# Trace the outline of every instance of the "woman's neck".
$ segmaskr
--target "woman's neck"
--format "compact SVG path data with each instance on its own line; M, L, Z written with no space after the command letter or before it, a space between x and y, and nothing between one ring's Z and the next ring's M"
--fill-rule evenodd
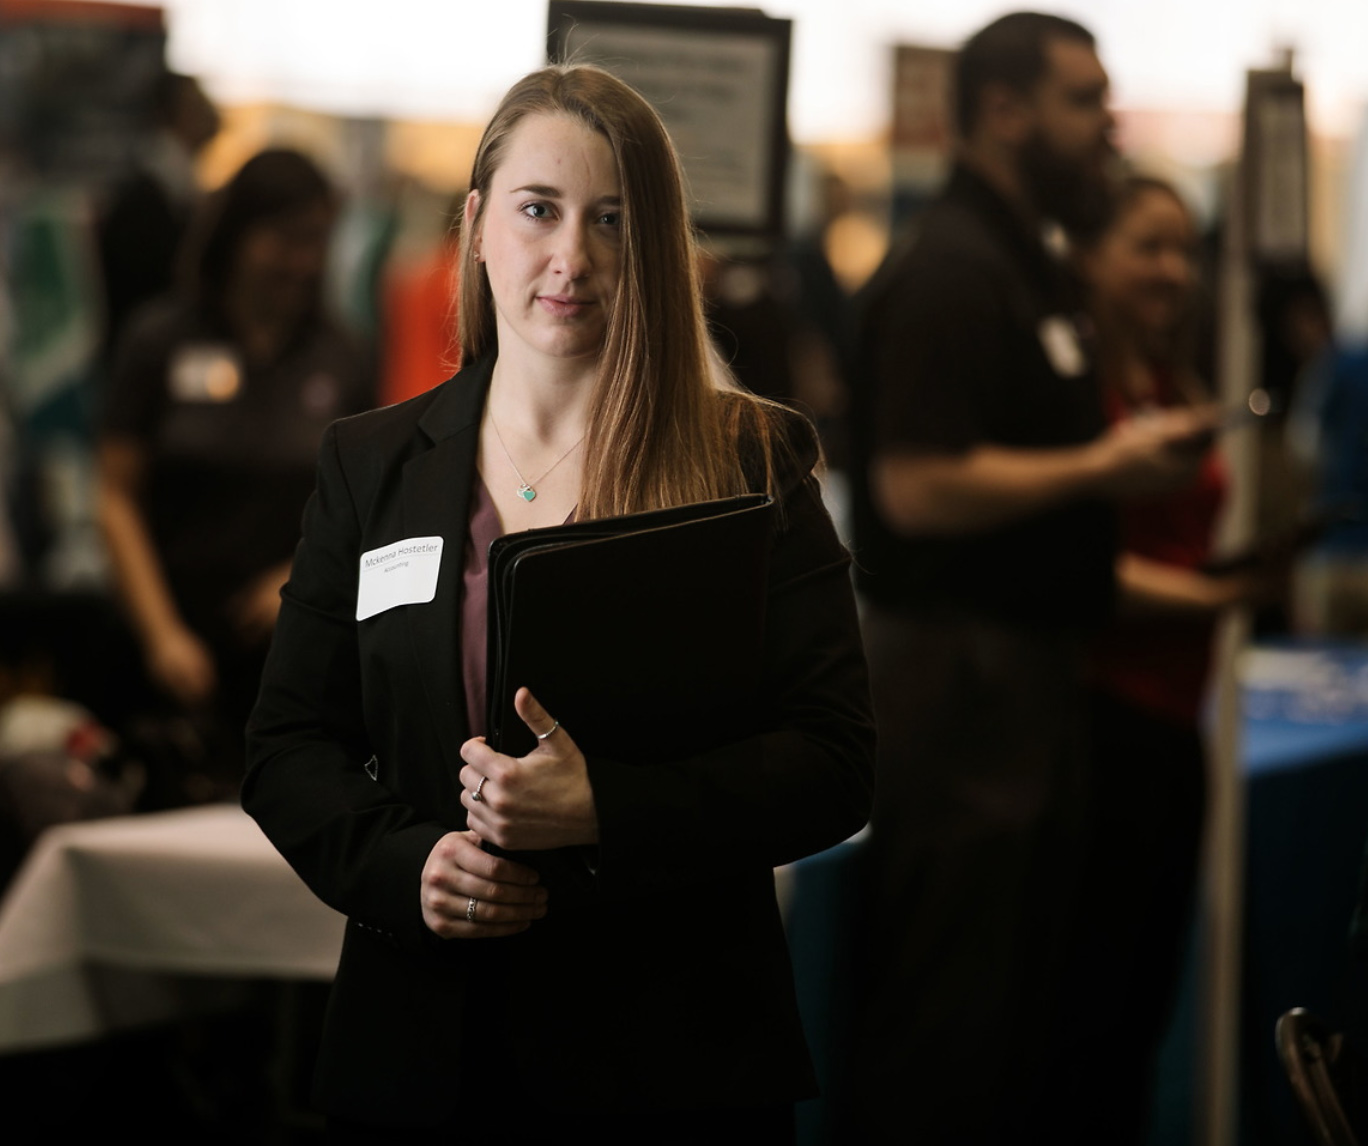
M1114 339L1103 333L1101 340L1102 349L1098 356L1098 372L1101 383L1119 398L1126 407L1136 409L1152 404L1154 397L1151 364L1134 339Z
M495 365L481 427L477 465L505 531L560 524L575 510L579 501L584 463L585 439L594 382L594 373L567 369L536 369L541 360L527 361L525 357L509 358L501 354Z
M585 436L596 380L596 362L574 362L548 367L541 363L500 356L494 366L488 401L489 412L505 433L514 433L521 439L550 447L567 446Z
M1144 406L1152 400L1153 374L1157 359L1151 344L1154 340L1128 322L1120 321L1098 308L1093 315L1096 333L1098 373L1104 384L1115 392L1129 406Z

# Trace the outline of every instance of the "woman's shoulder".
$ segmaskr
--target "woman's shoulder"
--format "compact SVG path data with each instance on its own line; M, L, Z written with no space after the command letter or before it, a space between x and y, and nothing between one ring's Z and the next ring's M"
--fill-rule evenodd
M118 340L108 380L100 396L99 415L101 432L122 436L151 437L169 400L169 377L175 355L194 344L213 341L211 328L192 306L172 295L166 295L146 303L135 312Z
M736 445L748 484L753 489L768 489L781 498L795 489L821 465L821 449L815 428L808 417L789 406L739 393L722 393L719 399L728 404L728 424L734 427Z
M811 420L801 412L773 401L751 402L738 437L748 490L769 492L777 503L775 546L771 554L771 580L777 586L800 579L818 568L845 567L850 560L833 527L824 499L819 476L823 460L817 432Z
M436 400L443 388L451 384L449 380L428 391L395 404L379 407L339 419L333 426L340 444L346 447L363 447L387 440L403 441L412 436L423 416Z
M429 390L400 402L341 419L333 425L340 449L382 450L387 447L399 449L411 442L428 442L440 440L478 423L488 382L488 371L476 363Z

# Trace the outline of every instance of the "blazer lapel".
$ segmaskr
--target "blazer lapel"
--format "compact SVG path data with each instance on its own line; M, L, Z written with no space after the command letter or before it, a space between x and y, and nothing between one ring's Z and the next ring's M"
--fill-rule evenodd
M444 389L421 419L418 427L431 441L431 447L409 460L402 471L401 518L404 537L441 536L444 542L436 594L429 606L407 610L413 647L420 666L426 697L445 759L454 780L462 764L458 751L469 733L459 652L460 608L470 495L475 473L479 427L493 361L476 362L444 384Z

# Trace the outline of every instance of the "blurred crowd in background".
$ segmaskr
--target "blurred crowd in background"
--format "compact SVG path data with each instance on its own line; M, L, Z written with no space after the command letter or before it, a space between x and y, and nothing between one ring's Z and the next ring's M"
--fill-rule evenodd
M79 86L60 67L0 116L0 888L40 830L53 822L232 798L241 774L241 739L324 428L332 419L421 393L455 371L452 249L465 188L444 174L466 168L478 125L400 125L274 108L217 108L195 78L166 71L157 22L94 31L73 55L94 54ZM1285 545L1290 575L1253 595L1259 632L1368 636L1368 528L1358 508L1368 492L1368 349L1335 340L1332 298L1319 268L1308 259L1258 268L1254 312L1260 350L1249 386L1265 393L1256 535ZM705 277L717 343L743 385L808 411L823 435L834 507L841 513L853 346L852 300L887 252L914 231L923 196L892 185L887 157L865 147L794 150L791 154L788 233L770 245L705 240ZM1210 172L1200 202L1175 203L1180 219L1182 383L1218 373L1216 269L1223 223L1221 182ZM443 154L429 179L391 165L398 148ZM12 90L19 91L18 31L5 28L0 46ZM28 45L39 54L51 45L31 27ZM1137 114L1132 139L1154 138ZM1184 191L1194 180L1169 164Z
M246 708L310 476L316 435L331 418L420 393L455 370L451 254L475 125L398 124L269 107L218 108L194 78L166 71L160 13L122 14L90 25L11 15L4 42L12 101L4 118L0 207L0 554L0 753L15 753L13 698L43 694L71 699L106 732L89 743L139 767L98 770L43 810L19 809L5 870L40 823L87 808L155 807L229 794L237 772L235 728ZM717 341L741 382L758 392L801 405L820 424L836 489L845 463L852 298L890 248L912 231L933 179L891 182L888 154L856 144L791 151L788 232L771 244L705 241L705 275ZM1262 268L1257 286L1258 378L1275 411L1263 424L1260 534L1292 533L1314 505L1347 505L1362 492L1363 359L1332 340L1332 301L1317 268L1308 261ZM1185 172L1162 149L1163 131L1140 113L1121 117L1120 134L1212 208L1195 212L1191 364L1208 381L1216 375L1215 266L1222 224L1219 172ZM1303 570L1301 600L1269 603L1262 628L1362 632L1368 625L1358 554L1364 540L1345 515ZM244 371L279 375L272 403L244 409L229 442L207 443L193 413L235 397ZM154 379L168 369L176 380L175 419Z
M404 127L273 109L218 109L195 78L166 71L158 26L96 26L76 52L69 24L13 26L32 41L29 55L12 50L22 113L8 124L0 205L0 395L0 506L0 680L2 754L57 748L67 722L94 721L104 762L76 784L71 766L52 771L41 792L28 782L0 868L9 871L43 822L95 813L230 797L240 773L240 734L312 476L317 437L332 418L410 397L446 379L457 367L451 258L465 188L398 173L385 157ZM718 342L740 380L758 392L801 403L825 429L830 462L840 468L850 272L838 276L827 256L829 224L853 214L848 183L811 155L794 154L792 203L800 217L781 244L707 245L705 272ZM468 164L469 131L427 127L426 149L444 149L447 171ZM845 246L872 267L878 244L858 222ZM83 50L106 56L78 86L69 81ZM78 705L36 713L35 694ZM236 410L230 433L214 414Z

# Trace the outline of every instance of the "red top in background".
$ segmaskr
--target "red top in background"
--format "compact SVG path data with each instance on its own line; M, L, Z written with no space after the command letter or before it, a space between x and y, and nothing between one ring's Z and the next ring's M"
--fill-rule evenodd
M1103 691L1160 716L1187 724L1197 723L1210 665L1214 618L1148 616L1120 616L1096 641L1093 663L1095 684ZM1119 503L1121 551L1183 568L1197 568L1210 557L1213 532L1227 489L1226 472L1218 451L1212 448L1204 460L1196 483L1179 491ZM1169 374L1164 371L1154 377L1155 401L1163 407L1184 404ZM1107 419L1113 423L1133 415L1122 399L1110 390L1105 398Z

